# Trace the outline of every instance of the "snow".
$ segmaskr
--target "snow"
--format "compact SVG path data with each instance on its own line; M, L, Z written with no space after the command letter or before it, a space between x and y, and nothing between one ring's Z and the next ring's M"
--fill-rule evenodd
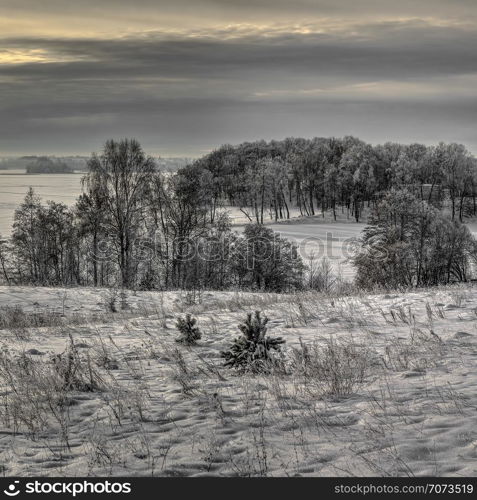
M266 225L281 236L297 245L298 252L305 264L309 263L310 257L314 257L315 261L323 258L327 258L335 272L339 272L347 281L355 276L355 269L349 259L355 255L357 248L356 242L362 237L362 232L367 225L363 222L357 223L352 219L344 217L341 213L337 221L332 220L331 213L327 213L325 218L319 216L297 217L274 223L267 221ZM244 226L236 225L233 229L243 230Z
M65 289L17 287L0 287L0 307L21 306L26 312L51 311L62 316L65 325L30 329L27 335L4 329L1 333L3 352L24 353L35 362L44 363L67 348L71 335L79 351L95 360L98 352L107 352L114 360L114 369L98 368L106 384L100 392L71 392L67 414L68 450L56 420L52 417L35 437L27 429L8 426L0 410L0 451L6 476L156 475L169 476L232 475L307 476L477 476L477 289L467 285L411 292L337 297L328 297L314 293L283 295L230 292L203 292L198 303L190 305L190 298L183 292L126 292L126 309L108 313L107 305L111 292L104 289ZM269 334L284 337L287 360L301 343L309 345L353 345L366 356L367 365L365 379L347 395L329 394L321 380L309 380L294 371L264 375L240 375L222 366L221 353L239 333L237 326L248 312L259 309L270 318ZM188 312L195 316L204 335L197 346L189 348L176 343L175 318Z

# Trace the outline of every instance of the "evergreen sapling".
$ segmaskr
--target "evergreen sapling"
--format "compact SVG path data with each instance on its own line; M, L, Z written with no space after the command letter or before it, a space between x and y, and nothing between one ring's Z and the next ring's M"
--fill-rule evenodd
M272 367L279 362L273 352L280 352L281 346L286 341L279 337L271 337L266 335L267 331L267 324L269 320L266 316L262 318L258 310L254 314L248 313L245 321L238 326L243 335L235 339L232 345L228 350L221 353L221 355L225 360L224 366L232 367L244 371L251 371L257 373L269 372Z
M177 342L182 343L188 345L195 345L202 335L200 329L196 326L197 320L189 315L191 314L186 314L186 318L178 318L176 323L176 327L181 334L176 340Z

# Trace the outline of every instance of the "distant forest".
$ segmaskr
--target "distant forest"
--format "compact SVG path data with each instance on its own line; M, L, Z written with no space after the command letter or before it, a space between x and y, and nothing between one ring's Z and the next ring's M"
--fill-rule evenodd
M34 156L26 156L0 159L0 170L9 170L13 169L18 170L25 170L26 173L60 173L63 171L86 171L88 157L74 156L57 157L53 156Z
M290 207L297 207L302 215L314 215L331 210L335 219L338 210L345 211L359 221L365 206L373 205L391 188L405 188L420 198L439 208L443 207L446 200L450 203L451 219L476 215L477 171L477 161L462 144L441 144L429 147L419 144L404 145L395 143L373 146L353 137L338 138L316 138L312 139L290 138L280 141L243 143L237 146L225 145L199 160L190 168L199 172L209 187L209 196L218 204L225 199L232 205L243 207L252 222L263 223L267 215L276 220L290 218Z
M339 212L356 221L362 220L365 208L369 210L368 225L361 241L361 249L353 259L357 272L356 283L363 288L428 286L472 279L477 259L477 245L463 219L476 215L477 161L462 145L441 143L431 147L418 144L404 145L392 143L373 146L353 137L344 138L286 139L282 141L244 143L237 146L226 145L174 172L164 172L153 157L147 155L136 140L108 141L101 152L89 157L82 192L73 208L49 200L45 205L31 189L15 213L12 237L0 242L0 270L5 282L55 286L60 285L102 286L157 290L174 289L238 289L282 292L322 286L330 271L323 263L303 262L292 243L280 237L264 224L268 220L289 219L293 209L304 216L325 215L336 218ZM234 233L226 210L228 205L238 206L251 222L242 234Z
M26 173L59 173L71 171L86 171L89 157L83 156L65 156L61 157L49 156L34 156L26 156L10 158L0 158L0 170L9 170L13 169L20 170L25 169ZM195 161L194 159L183 157L155 157L154 159L158 169L165 171L175 171Z
M43 173L72 173L74 172L73 168L69 166L66 162L58 160L53 160L47 157L39 157L36 161L27 165L26 169L26 173L30 174Z

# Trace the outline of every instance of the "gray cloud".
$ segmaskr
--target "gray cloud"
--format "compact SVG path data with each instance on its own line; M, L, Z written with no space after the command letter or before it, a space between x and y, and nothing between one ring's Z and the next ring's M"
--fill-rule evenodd
M279 23L290 8L284 1L273 2L276 25L242 27L228 26L171 32L162 29L118 36L7 36L0 41L0 47L8 54L25 54L26 62L4 60L0 64L0 147L6 152L90 152L111 136L138 136L152 152L166 154L199 154L222 143L271 137L356 134L372 142L388 140L435 142L439 140L465 141L475 152L477 143L473 130L476 116L477 32L468 23L476 9L471 2L459 2L452 15L461 15L460 22L422 20L416 17L422 10L408 8L414 16L379 21L369 14L378 2L368 1L363 6L369 17L364 21L352 21L319 32L319 26L312 20L293 26ZM246 3L259 14L267 1L221 2L223 10L247 13ZM454 2L423 2L433 15L449 13ZM3 8L30 9L31 3L24 1L6 2ZM336 12L333 2L319 2L322 15L331 15ZM315 10L316 2L301 0L295 8L303 11ZM385 13L397 16L410 2L399 2L400 9L390 6ZM204 9L213 9L217 2L200 0ZM141 2L140 8L153 9L156 2ZM45 7L53 9L58 3L48 1ZM470 11L470 15L463 16L463 6ZM100 3L106 13L108 1Z
M323 75L324 71L331 75L377 77L382 78L413 77L476 72L477 68L475 49L477 42L477 31L454 28L439 28L420 23L408 23L361 26L362 35L281 33L268 38L252 35L226 40L212 37L180 38L167 38L162 34L111 40L102 40L21 38L1 40L1 46L34 49L42 48L54 56L70 56L74 61L4 66L1 74L28 77L33 74L41 79L72 78L89 78L108 76L130 76L133 68L136 75L161 75L171 77L229 77L241 73L257 72L267 74L281 70L285 75L297 70L304 74Z
M70 2L66 9L64 0L2 0L0 11L11 16L19 15L53 16L62 17L67 16L85 18L95 17L101 14L102 18L97 20L105 24L109 18L124 18L134 23L135 17L157 19L168 14L173 14L182 18L182 24L203 23L205 17L223 21L240 22L251 19L280 20L289 20L297 16L301 18L334 16L345 17L384 17L388 16L413 17L467 18L476 16L474 0L406 0L395 1L391 0L317 0L178 0L172 2L168 0L106 0L83 0L79 2Z

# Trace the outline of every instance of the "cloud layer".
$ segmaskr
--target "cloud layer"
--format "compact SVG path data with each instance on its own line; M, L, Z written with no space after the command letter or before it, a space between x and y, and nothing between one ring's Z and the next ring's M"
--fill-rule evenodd
M137 136L153 154L197 156L223 143L286 136L321 136L353 134L375 143L388 140L434 142L439 140L464 142L477 153L475 122L477 115L477 38L475 1L424 1L413 7L411 2L365 1L355 16L356 2L337 2L300 0L291 10L289 3L275 0L220 1L206 0L168 2L142 1L129 22L126 18L132 4L120 0L96 2L86 0L66 13L63 2L50 0L41 12L34 1L2 1L0 21L7 16L15 30L6 31L0 42L0 155L23 153L86 153L98 149L107 137ZM107 19L105 32L96 27L97 15ZM25 28L33 24L31 19L44 20L43 27ZM74 17L71 30L65 21ZM76 29L82 18L85 29Z

